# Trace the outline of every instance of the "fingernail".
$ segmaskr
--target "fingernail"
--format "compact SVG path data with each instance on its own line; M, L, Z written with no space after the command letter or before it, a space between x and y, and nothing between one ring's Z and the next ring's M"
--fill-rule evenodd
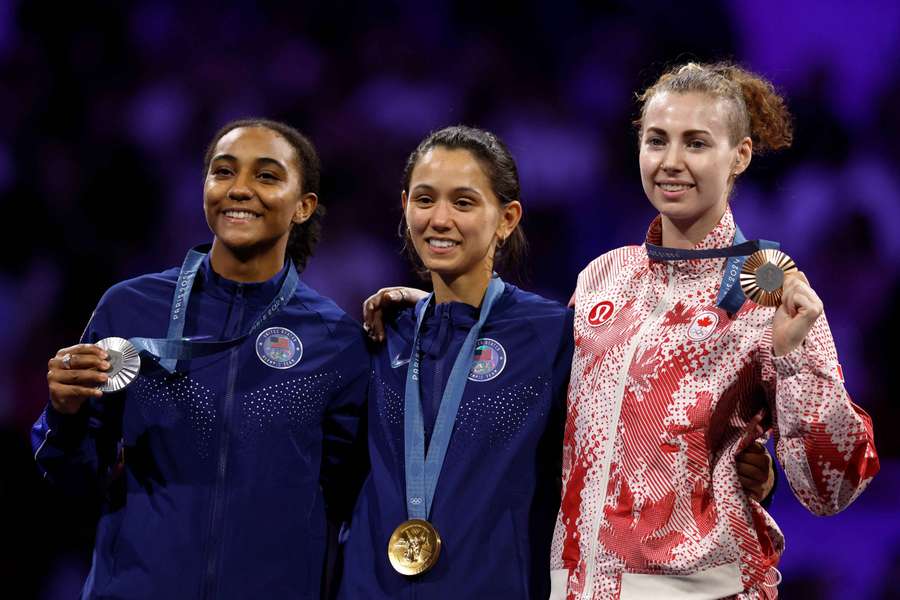
M100 364L102 370L107 370L109 369L111 365L107 362L105 361Z
M101 378L103 382L106 382L108 380L108 376L104 374L101 374Z
M101 357L101 358L106 359L110 358L108 353L104 351Z

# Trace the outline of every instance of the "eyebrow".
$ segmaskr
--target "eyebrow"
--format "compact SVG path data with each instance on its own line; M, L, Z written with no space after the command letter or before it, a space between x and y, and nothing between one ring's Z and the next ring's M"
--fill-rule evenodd
M254 163L258 165L269 165L278 167L283 170L287 170L286 166L279 160L269 157L260 157L254 160ZM237 162L238 160L235 156L228 154L220 154L213 157L213 159L209 162L214 162L218 160L228 160Z
M707 135L711 136L712 135L708 130L696 129L684 131L683 135L696 135L700 134ZM656 127L649 127L646 132L652 132L661 134L668 135L668 132L663 129Z
M481 197L482 193L476 189L466 186L453 188L452 192L457 193L469 193ZM423 183L417 185L413 187L412 192L419 190L426 191L433 191L436 189L434 187L428 184Z

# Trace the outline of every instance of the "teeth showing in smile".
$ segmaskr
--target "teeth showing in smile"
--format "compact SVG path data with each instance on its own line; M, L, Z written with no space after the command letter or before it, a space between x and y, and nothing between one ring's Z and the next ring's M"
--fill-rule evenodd
M253 213L245 211L233 210L227 210L223 213L228 217L239 219L248 219L255 218L258 216Z
M691 188L694 186L691 184L680 184L662 183L658 183L659 187L668 192L674 192L683 191Z
M427 240L429 245L438 248L449 248L456 245L458 243L451 240L437 239L432 238Z

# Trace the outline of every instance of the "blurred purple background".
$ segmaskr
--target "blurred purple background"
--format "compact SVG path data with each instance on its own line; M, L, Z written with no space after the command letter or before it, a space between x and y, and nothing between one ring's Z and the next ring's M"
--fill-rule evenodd
M221 6L190 2L48 3L8 0L0 4L0 191L8 221L0 272L0 449L4 456L0 479L0 577L17 598L74 598L87 570L96 514L43 488L31 461L26 432L46 401L45 362L59 347L75 343L101 293L117 280L179 264L187 247L210 239L201 210L202 154L214 130L231 118L254 115L283 119L312 135L325 164L321 200L328 208L324 239L304 278L355 316L365 295L384 284L415 283L397 238L401 170L406 156L429 130L461 122L494 130L507 140L520 166L531 256L524 286L562 301L570 297L578 271L593 257L617 245L641 242L653 212L640 187L632 119L637 115L633 94L674 61L732 58L763 73L786 93L796 119L796 144L789 152L755 159L732 204L746 235L780 240L823 297L852 395L874 418L883 471L859 501L838 517L822 519L806 514L782 480L772 510L786 533L783 598L900 598L900 438L891 430L900 423L896 369L900 273L900 5L895 0L678 2L521 2L515 12L480 2L383 2L360 6L339 1L318 5L272 1Z

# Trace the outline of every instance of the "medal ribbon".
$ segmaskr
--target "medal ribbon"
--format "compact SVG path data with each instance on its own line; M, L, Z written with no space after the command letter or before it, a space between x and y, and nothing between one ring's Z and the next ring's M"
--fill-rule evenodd
M471 367L475 343L495 301L503 293L504 283L496 276L491 279L482 303L478 321L470 330L455 360L442 397L426 458L425 449L425 436L419 377L421 358L419 332L428 306L435 294L430 294L420 305L414 334L413 351L406 378L404 415L405 467L407 510L409 518L427 519L430 513L432 501L445 456L447 451L466 382Z
M167 334L167 338L147 338L139 337L128 339L139 352L144 352L158 359L160 365L169 372L174 371L178 360L188 360L217 353L241 343L248 337L260 330L265 323L281 310L293 295L299 282L299 277L293 265L289 265L286 275L278 293L256 320L246 334L229 340L213 341L196 341L183 337L185 317L192 287L198 271L207 253L208 244L191 249L187 254L180 271L172 304Z
M780 243L767 240L757 240L747 241L739 227L735 225L734 245L726 248L696 249L684 249L664 247L648 243L644 243L648 254L651 259L660 261L690 260L720 258L727 258L723 277L717 297L717 306L730 313L736 313L747 299L739 284L740 272L748 256L762 249L779 249Z

